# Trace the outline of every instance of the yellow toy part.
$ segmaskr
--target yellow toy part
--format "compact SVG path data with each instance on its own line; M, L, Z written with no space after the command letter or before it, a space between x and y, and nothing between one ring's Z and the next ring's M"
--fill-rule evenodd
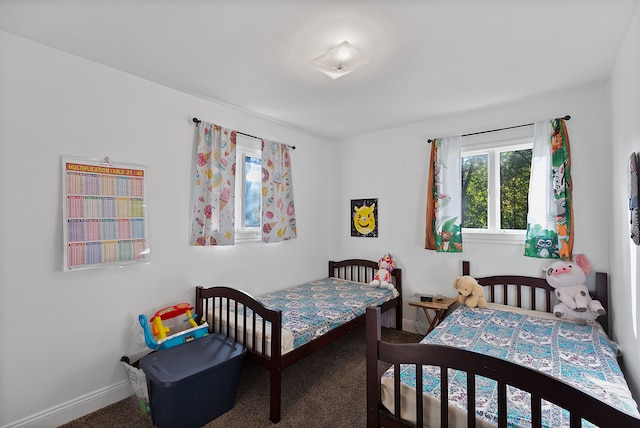
M197 323L194 320L190 310L187 310L186 312L187 318L188 316L187 320L192 327L198 327Z
M166 338L170 330L169 328L163 325L162 320L160 316L157 316L152 319L152 332L155 337L157 341L159 341Z

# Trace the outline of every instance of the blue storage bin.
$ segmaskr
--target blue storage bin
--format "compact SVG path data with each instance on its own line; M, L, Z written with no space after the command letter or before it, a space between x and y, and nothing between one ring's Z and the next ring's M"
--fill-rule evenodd
M142 358L139 364L147 378L149 401L153 423L159 428L188 427L201 427L234 407L238 381L243 359L246 353L246 347L220 334L212 334L197 340L150 354Z

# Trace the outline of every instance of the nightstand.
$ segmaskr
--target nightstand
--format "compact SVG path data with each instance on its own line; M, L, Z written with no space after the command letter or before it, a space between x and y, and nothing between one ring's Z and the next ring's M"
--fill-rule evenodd
M420 307L422 308L429 323L429 329L427 333L431 332L442 320L446 312L453 304L457 302L457 299L445 297L441 300L434 300L430 302L428 301L412 300L408 301L409 306ZM429 310L434 312L433 318L430 313Z

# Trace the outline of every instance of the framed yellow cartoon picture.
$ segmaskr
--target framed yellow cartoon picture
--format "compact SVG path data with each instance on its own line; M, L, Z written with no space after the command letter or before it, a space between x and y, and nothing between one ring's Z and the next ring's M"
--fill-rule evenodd
M356 199L351 201L351 236L358 237L378 237L378 199Z

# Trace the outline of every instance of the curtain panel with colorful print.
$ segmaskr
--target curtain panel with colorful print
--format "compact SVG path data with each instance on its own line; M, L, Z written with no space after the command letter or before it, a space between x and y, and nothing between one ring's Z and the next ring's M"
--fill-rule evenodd
M190 245L197 246L234 245L234 221L236 150L236 132L204 121L197 126L195 168L193 195L194 196Z
M461 215L461 181L460 152L461 136L433 139L429 166L428 187L425 248L442 252L462 252Z
M262 242L267 243L274 243L296 238L297 234L293 191L292 168L289 146L262 139Z
M528 221L524 255L529 257L571 260L572 255L574 235L573 230L573 214L570 145L565 119L555 119L536 123L534 129L534 141L530 181L528 209Z

